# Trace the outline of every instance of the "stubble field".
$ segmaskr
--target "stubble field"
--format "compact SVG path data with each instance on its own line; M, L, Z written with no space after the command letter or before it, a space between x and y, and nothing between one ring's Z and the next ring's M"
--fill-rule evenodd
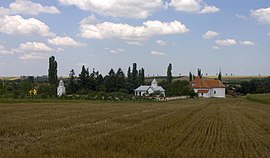
M110 157L148 157L244 157L270 157L270 105L267 105L249 101L244 98L233 98L229 99L194 99L157 103L153 102L137 103L88 102L74 103L70 102L64 103L32 103L0 104L0 157Z

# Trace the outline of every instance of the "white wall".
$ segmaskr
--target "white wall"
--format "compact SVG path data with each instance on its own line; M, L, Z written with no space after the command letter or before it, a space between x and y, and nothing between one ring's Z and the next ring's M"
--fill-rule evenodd
M212 89L211 90L211 95L212 97L221 98L225 98L225 88L214 88Z

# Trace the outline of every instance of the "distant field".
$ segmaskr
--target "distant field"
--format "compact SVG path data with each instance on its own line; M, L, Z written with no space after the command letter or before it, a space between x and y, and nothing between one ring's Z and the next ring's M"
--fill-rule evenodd
M248 94L247 99L261 103L268 104L270 104L270 94L251 94L253 95L249 95Z
M0 104L0 157L44 157L124 157L122 158L135 157L206 157L270 157L270 106L246 100L245 98L225 99L192 99L168 102L128 103L84 102L28 103Z

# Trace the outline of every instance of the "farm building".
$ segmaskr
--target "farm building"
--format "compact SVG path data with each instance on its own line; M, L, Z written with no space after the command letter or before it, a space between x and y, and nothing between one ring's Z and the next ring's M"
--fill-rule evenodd
M207 80L202 78L198 76L198 78L197 76L193 82L192 80L192 89L194 89L195 93L199 94L198 95L198 97L209 98L213 97L220 98L225 98L225 85L219 80Z
M153 79L152 83L151 81L151 86L145 85L143 85L134 90L135 91L135 95L138 96L149 96L151 94L163 95L165 98L165 90L162 88L164 87L158 86L158 81L157 83L156 79Z

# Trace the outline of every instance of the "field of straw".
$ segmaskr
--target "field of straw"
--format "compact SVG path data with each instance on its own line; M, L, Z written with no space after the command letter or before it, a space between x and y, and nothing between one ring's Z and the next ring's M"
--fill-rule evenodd
M20 103L8 104L0 103L0 157L86 157L121 157L125 158L134 157L148 157L146 158L166 157L270 157L270 106L265 104L258 103L247 100L244 98L229 98L225 99L194 99L166 102L119 103L107 102L86 102L74 103L70 102L48 103Z

